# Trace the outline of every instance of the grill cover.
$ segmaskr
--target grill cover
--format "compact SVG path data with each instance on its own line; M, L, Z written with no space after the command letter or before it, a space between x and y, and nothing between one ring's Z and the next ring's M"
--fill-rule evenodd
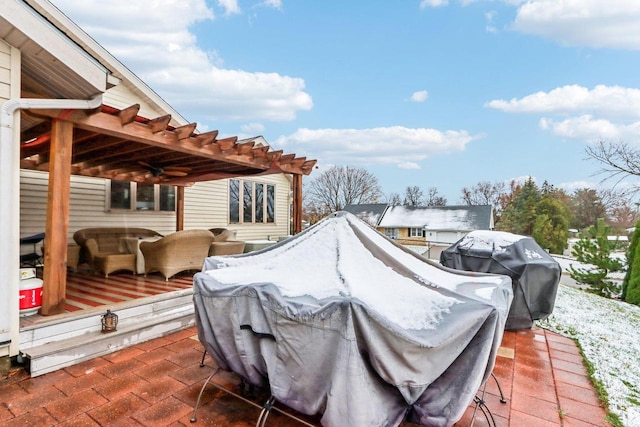
M441 264L447 267L468 271L509 275L512 279L514 297L506 323L506 330L528 329L532 327L534 320L546 319L553 311L562 268L533 238L499 231L473 231L442 252L440 258Z
M339 211L302 233L265 249L243 255L206 258L203 271L194 275L194 302L199 339L221 368L235 372L254 385L268 387L278 401L304 414L322 414L321 421L324 426L397 426L403 419L430 426L448 426L460 419L478 389L492 371L512 296L510 277L460 272L445 268L397 245L351 214Z

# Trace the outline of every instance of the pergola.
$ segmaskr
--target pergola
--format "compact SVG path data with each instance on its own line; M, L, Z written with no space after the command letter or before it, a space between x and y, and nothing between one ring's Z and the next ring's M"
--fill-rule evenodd
M121 110L104 105L92 109L23 109L21 123L20 168L49 172L49 187L45 230L46 242L44 257L44 289L41 313L45 315L61 313L66 291L66 269L65 258L68 232L69 214L70 176L75 175L177 186L176 230L182 230L184 223L184 187L199 182L225 178L283 173L293 174L293 233L301 232L302 218L302 176L310 174L316 161L272 150L268 146L256 145L254 139L238 141L238 137L218 138L218 131L196 133L196 122L177 127L170 126L171 116L167 115L150 119L139 116L139 104Z

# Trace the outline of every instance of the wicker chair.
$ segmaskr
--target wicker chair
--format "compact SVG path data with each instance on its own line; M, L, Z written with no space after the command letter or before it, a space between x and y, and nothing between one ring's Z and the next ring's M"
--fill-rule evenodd
M91 259L88 260L95 270L103 272L107 278L110 273L121 270L127 270L135 273L136 269L136 255L128 253L99 253L98 244L96 240L92 238L85 240L84 244L90 255Z
M201 270L205 259L208 255L209 249L214 238L213 234L207 230L185 230L170 234L154 242L141 242L140 249L144 256L145 268L145 275L153 271L159 271L167 280L179 272L191 270Z
M245 242L241 241L235 240L235 232L224 228L213 228L208 230L213 234L214 240L209 250L208 255L211 256L242 254L245 248Z

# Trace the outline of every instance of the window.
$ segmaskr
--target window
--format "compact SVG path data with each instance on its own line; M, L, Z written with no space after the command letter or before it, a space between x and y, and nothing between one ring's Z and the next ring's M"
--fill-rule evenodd
M243 182L243 223L251 223L253 218L253 214L252 209L254 196L253 191L253 182Z
M159 211L174 212L176 203L176 192L174 186L111 180L107 182L107 210L127 210L150 211Z
M229 182L229 223L240 223L241 218L243 223L275 223L275 185L230 179Z
M154 184L142 183L137 183L136 190L136 210L154 210L155 204L155 195Z
M398 238L398 229L396 228L384 228L385 236L386 236L391 239L397 240Z
M255 209L254 214L255 222L259 223L264 222L264 188L265 184L255 184Z
M240 223L240 218L239 214L240 210L240 184L239 180L233 179L229 181L229 223Z
M275 223L275 185L267 185L267 194L266 192L267 200L267 223Z
M131 209L131 183L127 182L119 181L110 181L110 189L109 193L110 195L109 202L110 200L109 207L111 209Z
M409 228L409 236L412 237L423 237L423 229L421 228Z

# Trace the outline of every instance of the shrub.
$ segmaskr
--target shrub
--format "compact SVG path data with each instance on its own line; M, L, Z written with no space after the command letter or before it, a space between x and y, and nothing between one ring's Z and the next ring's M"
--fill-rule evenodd
M582 233L581 238L576 244L573 250L573 254L579 262L589 264L594 267L588 268L569 268L570 276L579 283L585 284L589 286L589 291L605 297L611 297L619 292L617 284L613 281L607 278L609 273L622 270L624 265L620 260L611 258L611 253L617 243L608 241L608 236L612 227L606 226L603 219L598 219L596 226L592 226ZM640 265L637 270L640 274Z

